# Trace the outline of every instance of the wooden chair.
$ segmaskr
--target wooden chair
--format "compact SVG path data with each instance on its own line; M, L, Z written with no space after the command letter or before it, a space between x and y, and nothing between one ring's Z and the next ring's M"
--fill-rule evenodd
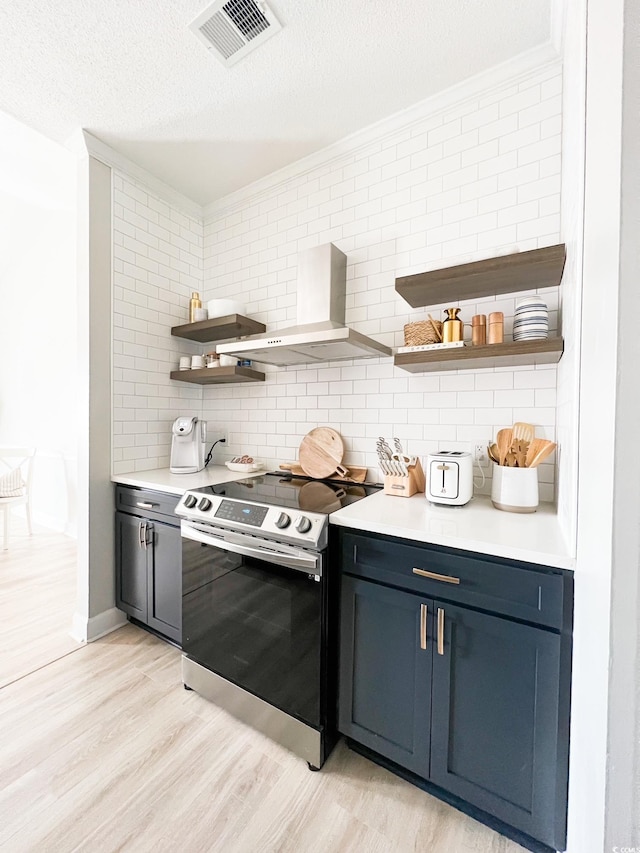
M8 550L9 515L12 507L23 505L26 507L26 516L29 535L32 535L31 506L31 487L33 468L33 460L36 452L35 448L0 448L0 483L4 476L12 472L19 471L23 486L19 494L11 496L0 496L0 511L4 512L3 537L3 550Z

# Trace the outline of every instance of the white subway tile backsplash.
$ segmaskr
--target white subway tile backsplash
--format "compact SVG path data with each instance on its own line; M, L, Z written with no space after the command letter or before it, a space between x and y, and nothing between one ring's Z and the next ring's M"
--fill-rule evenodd
M246 303L247 311L272 329L295 323L297 255L303 249L333 240L347 255L347 319L358 331L401 346L404 323L441 314L442 305L412 309L395 292L395 276L559 241L561 72L557 66L460 102L343 157L336 157L203 222L172 208L145 187L118 173L114 177L114 437L114 471L168 465L170 424L178 414L193 412L228 428L229 442L216 460L249 451L272 466L296 456L302 435L313 427L327 422L342 431L351 464L366 464L377 479L375 438L399 436L409 451L423 455L445 444L463 449L518 419L534 421L540 434L555 434L555 367L407 374L386 358L285 369L265 368L266 382L255 385L200 386L170 381L168 373L177 366L179 355L205 351L209 346L170 337L170 327L186 321L190 291L199 290L204 300L232 295ZM503 310L511 324L516 298L507 296L463 303L463 319L468 323L473 313ZM545 466L544 488L553 497L554 465ZM547 291L554 324L557 310L557 291Z
M479 128L495 121L500 117L500 106L495 103L490 105L467 111L466 109L461 121L461 128L464 133L475 128Z
M447 191L458 188L461 188L470 184L477 180L480 166L475 164L471 164L456 170L447 172L442 178L443 191Z
M511 425L516 420L513 409L509 407L498 408L480 408L475 410L475 424L483 426L490 426L494 434L500 428ZM525 418L519 418L521 421Z

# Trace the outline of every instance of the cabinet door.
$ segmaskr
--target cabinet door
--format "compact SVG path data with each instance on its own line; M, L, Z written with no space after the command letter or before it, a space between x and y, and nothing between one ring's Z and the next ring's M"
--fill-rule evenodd
M117 512L116 517L116 603L119 608L130 615L144 622L147 618L147 555L141 544L143 519Z
M431 605L420 597L343 575L342 587L340 663L339 731L406 768L424 776L428 774L430 729L431 636L427 636Z
M437 643L439 610L444 642L433 650L432 743L430 778L434 783L556 849L565 848L566 776L562 784L563 772L559 749L560 636L547 631L463 608L434 601L434 623Z
M148 607L147 624L153 628L176 642L181 643L181 625L182 587L181 570L182 560L180 527L155 521L147 522L148 598Z

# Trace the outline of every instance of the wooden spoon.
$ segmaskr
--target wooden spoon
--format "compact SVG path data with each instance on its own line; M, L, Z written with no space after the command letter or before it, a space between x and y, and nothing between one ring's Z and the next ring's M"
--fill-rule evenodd
M497 445L493 443L487 446L487 452L490 459L499 465L499 451Z
M436 322L433 318L429 312L428 317L430 322L434 333L438 342L442 342L442 333L440 330L440 326L438 326Z
M517 422L513 424L512 431L514 441L515 440L523 440L530 443L533 439L535 434L535 429L532 424L524 422Z
M538 452L545 446L546 440L539 438L534 438L530 443L527 451L525 463L525 467L531 467L531 462Z
M543 445L534 456L529 464L529 467L536 467L554 451L556 447L556 443L543 440Z
M510 451L512 442L512 430L509 428L505 428L498 431L497 436L497 441L499 460L499 464L503 466L506 464L507 455Z

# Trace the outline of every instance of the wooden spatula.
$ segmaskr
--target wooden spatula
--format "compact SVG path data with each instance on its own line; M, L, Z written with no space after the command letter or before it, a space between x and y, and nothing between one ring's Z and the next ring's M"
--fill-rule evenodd
M533 439L535 434L535 429L532 424L524 422L517 422L513 424L512 430L513 440L523 440L530 443Z

